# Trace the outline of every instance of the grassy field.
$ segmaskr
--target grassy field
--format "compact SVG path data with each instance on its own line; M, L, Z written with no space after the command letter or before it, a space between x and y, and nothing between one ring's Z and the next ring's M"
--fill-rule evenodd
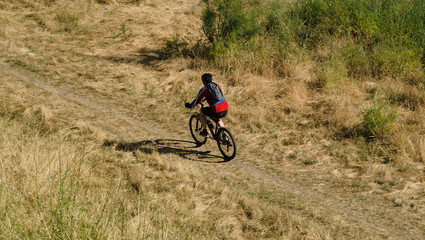
M425 102L423 64L419 58L424 45L404 43L392 46L379 39L393 30L371 16L357 16L370 25L357 25L351 20L341 27L328 24L329 19L343 17L344 11L352 11L337 4L309 7L322 1L274 1L265 1L248 7L247 14L253 9L265 10L237 18L247 20L242 25L247 31L208 41L202 30L206 6L202 1L101 1L97 0L55 1L0 0L0 64L14 71L0 71L0 239L356 239L417 239L424 236L425 192L424 176L425 148ZM231 108L225 122L235 135L240 149L237 159L221 165L215 145L211 143L200 149L193 149L187 126L188 112L182 104L193 99L200 86L200 74L211 71L223 88ZM289 16L323 16L315 20L304 19L302 31L292 25L284 25L289 11L299 11ZM255 26L266 12L269 25ZM339 10L330 16L319 13L333 7ZM37 86L28 78L45 83ZM249 21L251 16L260 16L257 21ZM269 29L285 34L279 37ZM239 1L245 8L250 1Z
M309 210L298 204L290 193L275 194L275 188L256 175L248 179L237 171L232 174L217 173L214 169L199 168L171 151L165 154L159 146L170 147L190 155L190 143L176 140L157 140L143 132L133 129L136 138L153 139L140 142L126 142L121 139L129 139L111 131L107 131L97 127L106 124L119 130L121 123L110 118L106 121L99 119L102 115L59 97L24 84L18 79L2 74L1 91L1 144L0 155L1 163L0 193L1 218L0 231L2 239L201 239L242 239L281 238L298 239L308 234L323 239L341 235L340 231L326 229L321 223L326 219L310 216L307 221L300 214L307 216L311 214Z

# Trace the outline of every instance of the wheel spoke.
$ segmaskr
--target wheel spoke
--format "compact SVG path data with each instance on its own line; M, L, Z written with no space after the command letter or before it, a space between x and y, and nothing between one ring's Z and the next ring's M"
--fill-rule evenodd
M230 160L234 158L236 154L236 145L234 141L234 139L232 135L228 129L223 128L219 130L219 134L218 141L217 141L220 152L221 152L226 160Z
M196 144L201 145L205 143L207 139L206 137L200 135L199 133L201 129L201 126L199 118L197 115L192 115L189 121L189 128L192 136L196 143Z

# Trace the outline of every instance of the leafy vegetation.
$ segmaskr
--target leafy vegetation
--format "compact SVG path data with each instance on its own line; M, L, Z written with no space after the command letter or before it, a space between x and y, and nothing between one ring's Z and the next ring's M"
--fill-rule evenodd
M203 30L207 38L213 45L210 55L217 56L223 53L226 49L231 47L236 44L247 41L258 33L260 29L256 16L252 10L253 9L245 8L244 0L227 0L211 1L205 0L206 4L207 4L202 16L202 19L204 23Z
M385 107L385 105L377 103L374 107L366 110L364 114L364 124L366 128L371 136L380 138L384 136L391 131L391 124L396 118L396 112Z
M350 140L354 149L379 149L361 157L355 150L347 159L347 165L354 166L363 160L389 162L395 159L401 162L421 159L419 147L423 135L420 130L423 126L423 121L418 119L423 114L425 90L425 2L418 0L407 1L385 0L309 0L287 1L263 0L206 0L202 19L204 32L209 42L209 54L206 58L226 75L233 79L230 83L237 88L241 88L244 96L236 103L249 109L254 104L268 102L267 106L258 109L250 122L245 115L237 121L251 132L267 134L277 142L284 137L269 129L280 129L283 123L290 124L287 119L303 122L291 127L300 127L304 132L322 125L333 136ZM248 74L265 77L271 80L247 79ZM293 144L303 140L293 138L282 142ZM302 117L291 119L298 114L314 118L311 122ZM413 144L408 136L418 135ZM281 108L286 114L280 116ZM375 102L378 97L381 101Z
M333 42L328 40L350 39L352 43L347 52L347 48L338 49L344 57L342 60L347 67L346 71L353 76L359 76L361 71L374 76L404 76L414 72L423 72L423 66L425 62L425 28L423 19L425 18L425 2L420 0L408 1L389 0L385 1L374 1L362 0L358 1L344 0L300 0L292 4L279 1L229 0L205 0L206 6L202 16L204 33L212 44L210 55L215 57L235 51L253 51L260 55L264 54L261 49L267 46L270 61L288 56L281 54L283 50L293 52L301 50L309 51ZM258 42L262 41L264 45Z

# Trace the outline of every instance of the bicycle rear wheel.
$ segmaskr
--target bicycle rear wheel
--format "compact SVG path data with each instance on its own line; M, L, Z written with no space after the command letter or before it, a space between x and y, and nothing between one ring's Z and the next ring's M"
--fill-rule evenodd
M228 161L234 158L236 155L237 148L236 143L232 134L228 129L224 128L220 128L218 131L217 136L217 141L218 147L224 158L224 159Z
M202 130L201 122L199 118L199 115L192 115L189 120L189 127L191 134L197 145L203 145L207 141L207 137L203 136L200 135L200 131Z

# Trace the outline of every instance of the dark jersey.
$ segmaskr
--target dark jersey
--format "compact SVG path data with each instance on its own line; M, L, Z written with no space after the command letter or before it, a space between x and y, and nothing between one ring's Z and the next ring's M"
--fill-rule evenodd
M228 105L227 101L224 96L220 99L219 100L215 100L213 95L210 92L207 87L202 87L204 88L201 88L196 98L192 101L191 105L191 109L192 108L199 103L205 98L207 101L213 112L214 113L219 113L228 110ZM220 89L221 92L221 87L217 84L217 85Z

